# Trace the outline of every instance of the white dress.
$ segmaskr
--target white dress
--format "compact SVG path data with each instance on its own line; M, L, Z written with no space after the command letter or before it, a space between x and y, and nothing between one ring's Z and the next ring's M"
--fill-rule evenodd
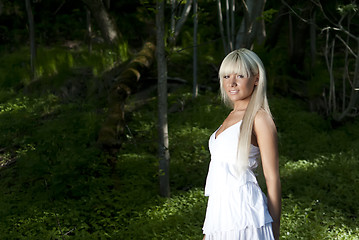
M259 155L259 148L251 145L249 157L249 169L239 177L235 177L233 169L233 164L236 159L238 139L240 132L241 121L224 130L217 138L215 136L218 129L212 134L209 140L209 147L211 155L211 160L207 177L205 189L205 196L209 196L205 220L202 233L206 235L205 240L274 240L271 223L273 221L268 211L266 197L259 187L257 180L253 171L258 165L256 161Z

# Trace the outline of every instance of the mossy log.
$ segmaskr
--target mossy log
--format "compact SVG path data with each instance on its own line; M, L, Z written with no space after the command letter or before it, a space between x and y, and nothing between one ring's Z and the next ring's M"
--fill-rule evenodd
M142 49L123 69L120 73L114 69L104 76L104 78L113 77L113 85L110 90L108 99L109 103L108 115L106 120L99 131L98 143L101 147L112 155L113 155L118 151L122 144L125 125L125 103L130 94L136 90L142 73L151 66L155 56L155 45L151 42L147 42Z

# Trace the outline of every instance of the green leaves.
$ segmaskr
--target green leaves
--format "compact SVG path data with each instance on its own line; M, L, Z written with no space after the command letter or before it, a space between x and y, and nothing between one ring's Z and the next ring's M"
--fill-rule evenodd
M341 15L345 15L351 12L357 13L356 12L358 11L358 7L357 4L353 3L349 3L351 4L343 5L338 5L337 10Z

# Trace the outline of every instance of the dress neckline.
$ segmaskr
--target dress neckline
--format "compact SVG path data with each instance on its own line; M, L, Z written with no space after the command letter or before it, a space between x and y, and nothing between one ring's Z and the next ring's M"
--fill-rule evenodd
M218 131L222 126L222 124L220 125L218 129L214 132L214 139L217 140L220 135L221 135L229 129L238 124L242 122L242 120L239 121L234 124L233 124L225 129L220 133L219 133L217 137L216 135Z

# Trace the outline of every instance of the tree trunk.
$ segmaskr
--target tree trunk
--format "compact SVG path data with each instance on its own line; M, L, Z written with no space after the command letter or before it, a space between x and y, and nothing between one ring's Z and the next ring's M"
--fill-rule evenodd
M313 11L311 19L312 19L312 23L310 26L310 40L311 58L311 65L312 71L314 71L316 55L317 50L316 45L316 34L317 36L316 29L316 11Z
M355 64L354 75L352 88L348 105L346 108L342 113L334 115L334 119L338 121L342 121L345 117L349 116L352 114L350 113L357 105L358 107L359 99L359 38L357 38L356 42L357 46L357 50Z
M225 37L223 23L222 8L221 4L221 0L217 0L218 13L218 17L220 32L222 40L223 45L223 49L225 53L226 54L230 53L229 52L228 46Z
M107 9L110 9L110 0L104 0L104 4Z
M127 66L125 66L123 70L119 72L120 67L116 67L103 75L104 81L110 81L114 83L110 91L108 99L109 103L108 117L99 132L98 143L103 149L108 151L113 157L120 147L121 147L125 125L125 112L124 110L125 102L131 93L136 90L141 76L142 72L150 67L154 58L155 47L153 43L147 42L142 49Z
M233 44L231 35L230 26L231 21L229 20L231 19L230 16L230 9L233 9L231 8L230 8L229 4L229 0L225 0L226 4L226 28L228 43L229 46L228 47L231 52L233 49Z
M101 32L103 37L106 42L107 43L111 45L115 44L121 37L121 35L117 28L117 27L114 21L112 20L103 3L102 0L82 0L87 6L90 10Z
M35 31L34 20L31 5L30 0L25 0L27 15L28 15L29 33L30 43L31 61L30 59L31 67L31 80L37 79L36 78L36 55L35 36Z
M188 17L192 7L192 0L187 0L183 10L179 19L177 23L175 23L173 33L173 37L172 35L170 39L170 43L173 47L174 46L177 38L182 28ZM174 16L173 21L175 21L175 17ZM172 14L174 15L174 10Z
M232 42L232 46L234 46L235 40L235 0L231 0L230 2L230 6L231 10L230 8L231 18L231 37L230 41Z
M265 47L269 49L274 48L276 45L281 34L281 30L283 26L283 22L287 22L286 17L288 10L287 6L283 5L282 5L279 10L271 26L270 31L268 31L268 35L265 42Z
M0 16L1 16L3 11L4 5L2 1L3 0L0 0Z
M86 7L86 19L87 27L86 25L87 33L87 39L88 47L88 51L91 55L92 49L92 31L91 18L91 14L90 10Z
M266 0L246 0L245 5L246 13L241 23L241 27L237 34L236 39L236 48L240 48L243 47L247 48L251 48L255 40L257 35L262 33L258 33L258 31L265 31L262 25L262 21L258 19L263 13Z
M293 29L295 29L295 31L293 31L293 45L291 51L290 58L290 62L294 68L298 73L301 73L304 68L304 63L306 46L306 42L310 33L308 24L300 20L296 19L294 19L293 24Z
M157 41L156 56L157 60L158 82L158 122L159 144L159 169L160 191L161 196L166 197L170 197L169 172L169 163L170 159L169 150L168 127L167 116L167 65L165 53L164 24L164 14L165 0L157 0L156 9L157 7L156 19L156 23L157 29L156 33Z
M170 30L169 41L171 45L174 45L175 43L175 36L174 38L175 31L175 27L176 23L175 19L176 15L175 13L176 9L176 0L171 0L171 15L170 26Z
M197 72L197 52L198 54L197 47L197 31L198 23L197 4L197 0L195 0L193 1L194 9L193 7L194 17L194 23L193 42L193 83L193 98L196 98L198 94Z

